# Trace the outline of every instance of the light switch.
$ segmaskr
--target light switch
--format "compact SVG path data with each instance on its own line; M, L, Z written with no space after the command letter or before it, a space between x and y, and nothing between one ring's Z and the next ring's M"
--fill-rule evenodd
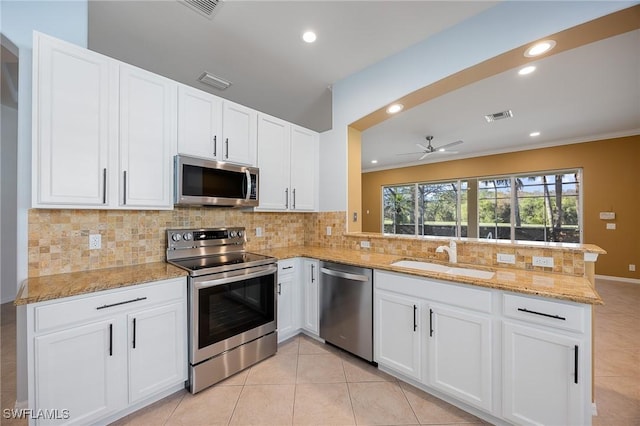
M615 212L600 212L599 215L600 219L603 220L614 220L615 218Z
M615 230L616 228L616 223L607 223L606 225L606 229L609 230Z

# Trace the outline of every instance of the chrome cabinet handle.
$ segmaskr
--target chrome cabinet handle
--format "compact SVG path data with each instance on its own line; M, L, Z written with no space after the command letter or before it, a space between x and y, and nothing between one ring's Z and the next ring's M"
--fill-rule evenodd
M278 295L281 295L281 283L278 283L278 292L277 290Z
M225 148L226 150L225 155L225 159L228 159L229 155L229 140L230 139L226 138L225 143Z
M296 207L296 190L295 187L292 191L292 198L293 196L292 204L292 208L295 209Z
M217 135L215 135L213 139L214 147L213 152L213 156L216 157L217 157Z
M417 307L414 303L413 308L413 331L415 332L417 329Z
M288 209L289 207L289 190L287 187L285 190L285 208Z
M311 283L314 283L315 279L314 277L314 273L315 265L313 264L311 264Z
M579 353L579 349L578 345L575 345L574 348L574 383L578 385L578 371Z

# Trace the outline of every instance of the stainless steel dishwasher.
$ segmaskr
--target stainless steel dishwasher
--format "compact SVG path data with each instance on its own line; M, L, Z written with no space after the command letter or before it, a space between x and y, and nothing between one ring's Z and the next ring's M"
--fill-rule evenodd
M326 341L371 362L373 361L373 275L370 269L329 262L320 262L320 337Z

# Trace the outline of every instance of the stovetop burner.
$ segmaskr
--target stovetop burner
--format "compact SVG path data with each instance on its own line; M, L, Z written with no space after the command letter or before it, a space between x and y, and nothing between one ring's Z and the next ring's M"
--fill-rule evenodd
M167 262L189 271L190 276L198 276L276 263L276 258L244 251L244 245L246 238L244 228L237 227L235 228L216 228L191 230L185 229L167 231L168 246L167 251Z

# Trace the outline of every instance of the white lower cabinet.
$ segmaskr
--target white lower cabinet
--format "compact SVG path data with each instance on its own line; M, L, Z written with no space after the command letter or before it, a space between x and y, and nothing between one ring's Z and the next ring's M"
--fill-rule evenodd
M492 407L492 395L491 316L473 313L461 309L435 304L428 304L429 324L428 352L426 357L428 366L428 383L435 388L453 396L465 402L485 410L490 411Z
M183 386L187 376L186 353L187 349L186 278L178 278L85 296L78 296L27 305L27 327L29 398L29 408L50 415L29 419L32 425L79 425L101 423L117 418L119 412L125 413L129 407L146 405Z
M319 260L309 259L302 259L302 276L300 281L303 288L302 296L303 296L302 328L309 333L317 336L319 333L319 276L318 272L319 264Z
M97 322L39 336L34 339L34 361L35 385L34 389L35 405L38 409L60 410L58 417L62 417L60 422L44 419L35 422L42 425L53 424L89 424L112 413L126 405L126 393L121 391L126 379L126 354L122 354L119 341L113 346L113 328L123 328L123 323L116 318L109 318Z
M184 303L177 302L171 304L135 312L128 315L129 337L129 394L130 402L137 402L150 396L158 390L184 380L184 366L186 365L185 350L187 343L183 325L186 315Z
M492 422L525 425L591 425L591 398L592 368L591 350L591 306L582 304L514 293L384 271L374 271L374 359L382 369L439 396L447 397L449 401Z
M281 342L298 334L300 328L299 313L299 294L297 273L298 269L298 258L282 260L278 262L278 276L277 293L278 297L277 318L278 342Z
M421 380L421 342L424 335L420 321L422 301L418 299L383 291L374 291L374 359L381 365L386 366L416 380Z

